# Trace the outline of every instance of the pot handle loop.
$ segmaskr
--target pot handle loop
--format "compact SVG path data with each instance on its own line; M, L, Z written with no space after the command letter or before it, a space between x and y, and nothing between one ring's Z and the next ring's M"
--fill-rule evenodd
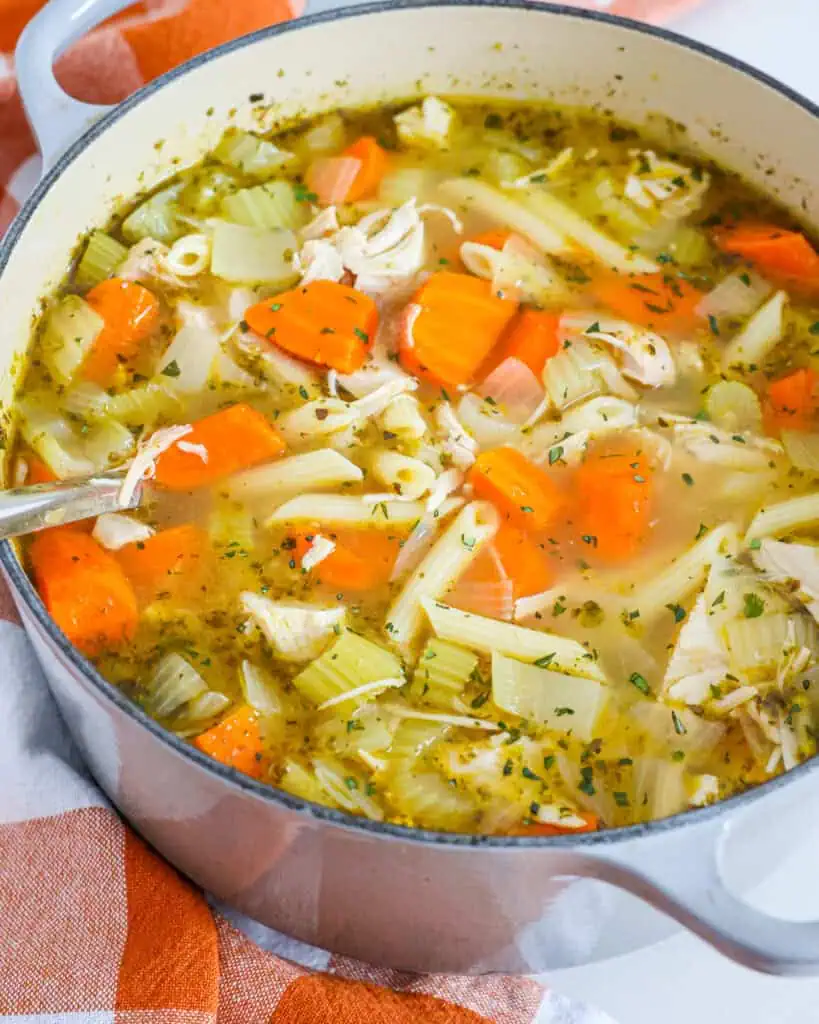
M724 879L723 857L726 841L737 823L720 815L703 826L689 826L690 842L680 842L682 829L671 829L668 835L624 845L616 844L593 854L584 872L628 891L665 913L736 962L758 971L779 976L819 976L819 922L786 921L755 908L731 892Z
M74 42L108 18L129 6L131 0L50 0L27 25L21 35L15 51L15 65L19 91L25 112L40 149L44 169L50 167L64 151L95 121L112 108L78 101L65 92L58 83L53 70L54 61Z

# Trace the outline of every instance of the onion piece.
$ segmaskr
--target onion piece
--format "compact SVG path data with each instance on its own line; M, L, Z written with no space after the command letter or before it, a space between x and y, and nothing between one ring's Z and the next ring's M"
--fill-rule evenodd
M541 383L529 367L519 359L510 356L502 362L489 375L477 390L480 395L503 407L509 419L517 423L523 423L529 420L542 403L545 393Z
M696 308L696 312L704 318L743 317L754 313L773 291L773 286L763 278L751 271L741 271L737 270L727 276L710 292L701 299Z
M354 181L363 165L359 158L341 156L321 158L313 162L308 169L306 180L308 188L317 195L319 203L324 207L344 202Z
M465 582L457 584L446 596L447 603L464 611L503 621L513 621L515 606L514 597L514 583L509 579L491 582Z

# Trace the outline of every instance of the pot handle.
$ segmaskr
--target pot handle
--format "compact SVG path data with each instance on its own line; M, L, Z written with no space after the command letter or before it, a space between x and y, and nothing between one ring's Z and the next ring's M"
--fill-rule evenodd
M54 61L74 42L108 18L129 6L132 0L51 0L33 17L22 32L15 51L15 65L19 91L25 112L41 152L43 169L47 169L95 121L110 110L111 106L90 104L74 99L60 87L53 70Z
M634 894L677 921L731 959L745 966L767 974L783 976L819 976L819 922L796 922L775 917L750 905L730 891L724 879L723 857L726 841L737 824L736 817L719 810L705 825L685 824L654 837L647 836L627 844L617 844L593 853L583 873L610 883ZM757 828L765 826L763 821L755 819Z

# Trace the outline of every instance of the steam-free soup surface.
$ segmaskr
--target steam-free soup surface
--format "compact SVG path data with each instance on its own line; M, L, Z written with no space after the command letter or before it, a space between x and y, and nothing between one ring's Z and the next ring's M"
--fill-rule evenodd
M730 795L813 756L819 595L817 377L819 258L800 228L734 177L590 113L453 104L431 97L407 108L329 116L271 140L231 129L209 157L91 235L36 330L11 468L16 483L34 483L123 466L123 497L147 479L147 500L138 511L38 534L24 551L37 587L57 623L106 676L168 728L220 762L300 797L371 818L453 831L537 835L579 832L662 817Z

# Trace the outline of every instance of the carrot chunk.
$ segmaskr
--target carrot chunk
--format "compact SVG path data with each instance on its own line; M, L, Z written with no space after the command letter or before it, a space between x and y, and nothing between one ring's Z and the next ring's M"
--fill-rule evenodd
M620 562L634 555L645 541L649 531L652 505L653 487L652 470L645 456L632 450L602 448L589 454L575 474L575 495L576 509L574 521L579 537L588 547L590 556L595 556L605 562Z
M557 824L531 823L512 830L509 834L520 836L549 836L579 834L596 831L600 828L598 816L590 812L574 811L575 815L584 819L585 824L578 828L571 828Z
M716 230L713 235L714 242L723 252L739 256L759 269L761 273L780 283L805 286L811 289L819 287L819 255L813 246L802 233L784 229L768 223L742 223L737 225Z
M439 386L458 387L469 384L484 363L517 309L517 302L494 295L490 282L472 276L444 271L432 275L412 299L417 315L408 315L407 325L399 344L400 361L406 370Z
M28 551L36 586L50 615L72 643L86 654L92 655L127 642L133 638L138 622L137 602L133 588L115 559L87 534L79 530L60 529L46 531L35 536Z
M504 247L514 236L513 232L502 229L490 229L475 236L470 239L471 242L501 251Z
M156 296L141 284L118 278L110 278L99 283L86 294L85 299L102 318L105 324L83 364L82 374L86 379L106 385L121 364L128 362L136 356L142 343L155 331L159 323L160 305Z
M684 331L694 328L701 319L695 311L704 293L683 279L662 272L626 276L608 276L596 284L595 293L601 304L623 319L632 323L661 330Z
M812 368L801 368L770 383L764 413L766 429L771 433L777 433L781 430L810 431L815 419L819 397L819 375Z
M374 196L387 169L389 161L386 152L372 136L363 136L344 150L343 156L356 158L361 161L361 166L355 178L347 191L346 201L353 202Z
M311 570L311 578L326 586L341 590L366 591L383 585L388 582L400 549L402 536L376 528L368 529L322 531L322 535L336 543L335 550ZM310 548L314 537L320 531L317 527L309 531L301 532L295 535L296 560L299 567L304 556Z
M512 319L502 337L500 343L490 356L488 364L480 372L486 376L508 358L515 358L522 362L540 379L547 361L559 351L560 344L558 334L559 315L532 309L526 309L521 311Z
M195 587L198 583L208 548L208 537L201 528L188 524L161 530L146 540L125 545L115 553L116 559L142 601L149 601L164 593L176 593L185 584Z
M548 589L553 579L553 574L545 552L541 546L523 530L504 522L493 539L493 546L507 575L513 582L515 600L533 595Z
M54 482L58 479L51 469L43 460L36 456L27 456L28 472L26 480L26 485L32 485L50 483Z
M200 750L221 763L234 768L254 778L261 778L270 764L264 752L259 722L259 712L247 705L243 705L220 722L194 739L194 745Z
M563 497L558 486L550 476L531 462L519 451L510 447L501 447L481 453L469 472L468 477L476 495L493 503L510 522L524 530L536 531L546 529L554 523L563 508Z
M374 301L368 296L347 285L326 280L319 280L275 296L251 307L245 312L245 320L252 329L292 355L311 363L349 374L362 366L378 325L378 313Z
M156 461L155 481L169 490L189 490L209 485L228 475L277 458L285 451L285 443L281 436L261 413L244 403L238 403L195 422L192 431L173 446L162 453Z

